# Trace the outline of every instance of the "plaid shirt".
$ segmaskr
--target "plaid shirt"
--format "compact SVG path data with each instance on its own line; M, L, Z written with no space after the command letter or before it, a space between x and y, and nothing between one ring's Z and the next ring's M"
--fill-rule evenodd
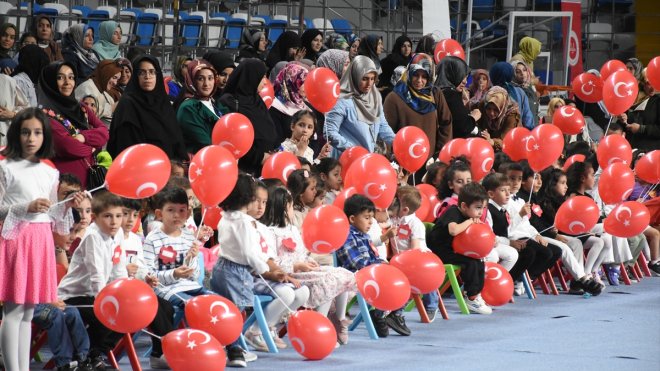
M381 263L385 262L377 256L376 251L372 248L369 235L358 230L358 229L351 225L349 234L347 239L343 246L336 251L337 262L338 266L342 267L350 271L355 272L369 265Z

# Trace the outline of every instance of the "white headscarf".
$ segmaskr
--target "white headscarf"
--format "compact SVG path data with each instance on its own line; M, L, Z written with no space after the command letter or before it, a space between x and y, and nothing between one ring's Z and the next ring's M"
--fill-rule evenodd
M359 89L359 83L366 74L372 73L378 74L374 63L370 58L363 56L356 56L350 63L346 72L342 77L340 81L340 98L345 99L352 98L356 107L357 115L359 120L372 124L376 123L379 119L382 108L382 99L380 93L374 85L367 93L362 93Z

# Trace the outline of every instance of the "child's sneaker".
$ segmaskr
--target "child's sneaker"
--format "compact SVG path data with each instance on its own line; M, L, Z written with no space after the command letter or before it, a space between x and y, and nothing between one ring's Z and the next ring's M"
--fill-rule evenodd
M433 323L436 317L438 312L438 308L425 308L426 310L429 321L429 323Z
M264 352L268 352L269 350L267 345L260 331L252 328L245 332L245 339L248 345L250 345L254 350Z
M389 327L400 335L405 336L410 336L411 330L407 326L405 322L405 318L399 313L395 312L391 312L386 318L386 322Z
M239 346L235 346L227 349L227 359L228 357L227 366L231 367L242 368L247 367L247 363L244 354L245 351Z
M620 270L618 266L607 266L606 271L607 269L607 278L609 282L612 286L618 286L619 284Z
M525 289L523 284L522 281L516 281L514 285L514 292L515 296L521 296L525 294Z
M583 295L585 291L586 288L583 281L576 279L575 279L571 281L569 289L568 294L573 295Z
M648 264L649 271L650 270L652 275L658 277L656 276L660 276L660 262L654 262L656 263L650 262Z
M349 333L348 328L352 321L348 318L345 318L342 320L337 319L336 315L334 313L329 316L332 323L335 328L337 335L338 344L342 345L346 345L348 342Z
M389 334L389 328L387 324L386 318L377 316L375 310L371 310L369 313L375 328L377 335L382 338L387 337Z
M272 337L275 344L278 349L285 349L287 348L287 344L278 336L278 333L275 328L271 328L270 331Z
M469 310L475 313L480 314L492 314L492 308L488 306L482 298L480 294L475 297L474 301L469 299L470 298L466 298L466 303Z

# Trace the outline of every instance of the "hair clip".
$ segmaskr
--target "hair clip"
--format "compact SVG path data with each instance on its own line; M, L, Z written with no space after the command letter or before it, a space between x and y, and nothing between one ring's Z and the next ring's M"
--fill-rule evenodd
M303 175L305 178L309 178L309 172L307 170L303 170Z
M393 161L389 164L391 164L392 168L398 171L400 168L399 164L397 164L397 163Z

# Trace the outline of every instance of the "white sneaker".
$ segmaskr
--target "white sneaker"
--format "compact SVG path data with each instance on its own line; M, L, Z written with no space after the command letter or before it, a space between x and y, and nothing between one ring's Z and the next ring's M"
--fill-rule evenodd
M255 329L250 329L245 333L244 337L248 345L252 347L254 350L262 352L267 352L269 351L266 343L260 331ZM246 359L247 362L247 356Z
M466 303L469 310L475 313L480 314L492 314L492 308L488 306L482 298L480 294L475 297L474 301L469 299L470 298L466 298Z
M244 351L243 355L246 362L253 362L257 360L258 358L257 354L253 353L249 351L244 350Z
M287 348L287 344L279 337L277 332L275 328L271 328L270 331L272 337L275 344L278 349L285 349Z
M525 294L525 290L524 286L522 282L515 282L514 288L514 292L515 296L521 296Z

